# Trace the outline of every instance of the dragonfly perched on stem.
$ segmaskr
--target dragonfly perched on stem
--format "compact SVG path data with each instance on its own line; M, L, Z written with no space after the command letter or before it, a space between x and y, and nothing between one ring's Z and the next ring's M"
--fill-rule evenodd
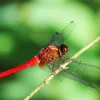
M6 71L0 73L0 78L2 78L9 75L17 72L26 68L37 65L38 63L39 65L39 67L42 68L45 66L46 66L54 72L55 69L57 65L58 60L60 59L61 63L62 62L66 61L64 59L64 55L66 58L66 56L69 51L69 45L68 47L65 43L64 45L64 35L65 37L67 33L68 34L67 36L71 34L73 30L74 26L75 28L75 23L76 22L72 21L60 32L57 32L52 38L50 42L45 46L47 47L42 48L39 54L35 56L31 59L25 63L16 67L10 69ZM98 90L100 89L88 81L88 79L86 79L86 78L89 72L90 73L95 71L95 75L98 79L100 82L100 67L98 66L89 65L81 62L81 61L76 60L72 60L74 61L70 64L68 70L60 72L62 73L60 74L69 78L80 82L86 85L96 89ZM74 64L73 67L71 64ZM51 67L49 65L50 63Z

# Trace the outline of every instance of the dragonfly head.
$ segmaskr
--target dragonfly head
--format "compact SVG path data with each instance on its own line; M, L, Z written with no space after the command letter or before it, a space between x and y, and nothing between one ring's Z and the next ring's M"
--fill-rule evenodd
M63 44L62 45L61 43L60 48L62 55L64 55L68 53L69 49L69 47L67 45Z

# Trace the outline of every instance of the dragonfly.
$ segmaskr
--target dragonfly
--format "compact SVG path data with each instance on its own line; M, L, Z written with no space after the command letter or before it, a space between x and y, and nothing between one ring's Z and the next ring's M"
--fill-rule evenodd
M15 67L7 70L3 72L0 72L0 78L3 78L7 76L15 73L25 69L26 68L28 68L32 66L36 66L38 64L40 68L44 68L45 66L54 72L57 67L57 62L60 62L57 60L60 60L63 64L65 60L65 58L70 50L69 51L69 46L65 44L64 43L64 39L65 35L67 38L72 32L75 27L75 23L76 22L72 21L60 32L56 32L54 36L53 36L51 40L45 47L40 50L39 54L38 54L25 63ZM87 78L86 80L86 78L89 72L90 73L94 72L97 74L91 75L95 77L100 81L100 67L98 66L86 64L78 60L73 60L73 62L67 67L69 67L68 69L61 72L59 73L63 76L82 83L92 88L99 90L99 88L94 85L92 83L91 84ZM66 59L68 59L67 57Z

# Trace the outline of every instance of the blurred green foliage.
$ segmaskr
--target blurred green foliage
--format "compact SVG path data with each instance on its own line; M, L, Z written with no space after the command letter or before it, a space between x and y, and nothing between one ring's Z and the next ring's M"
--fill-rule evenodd
M72 34L68 37L66 42L70 48L70 54L72 55L88 43L100 35L100 1L98 0L90 0L92 1L86 0L0 0L0 71L3 71L13 67L21 64L33 57L34 55L38 54L40 49L46 45L50 40L53 35L58 31L58 32L62 30L70 21L75 21L76 25L76 27ZM50 74L43 71L37 66L36 67L32 67L19 72L2 79L0 79L0 100L22 100L34 89ZM86 100L99 100L100 98L99 92L86 86L72 80L67 79L63 79L63 81L59 82L59 78L55 78L48 86L46 86L39 91L31 100ZM85 62L88 63L96 65L100 65L100 43L97 43L83 54L79 58Z

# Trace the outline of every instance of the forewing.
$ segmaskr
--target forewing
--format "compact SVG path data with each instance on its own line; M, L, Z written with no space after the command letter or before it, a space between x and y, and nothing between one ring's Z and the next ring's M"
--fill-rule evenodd
M74 21L70 22L61 32L56 32L54 36L53 36L51 40L48 44L47 46L50 45L54 45L58 46L64 43L64 38L69 38L67 37L71 34L75 27L75 22Z

